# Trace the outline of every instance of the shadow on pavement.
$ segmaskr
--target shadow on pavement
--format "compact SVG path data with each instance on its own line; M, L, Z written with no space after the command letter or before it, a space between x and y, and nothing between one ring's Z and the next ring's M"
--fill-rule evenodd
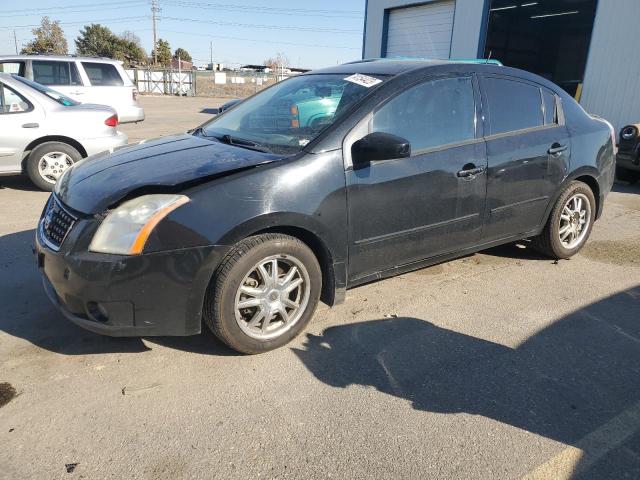
M201 109L200 113L210 114L214 115L220 113L220 109L218 108L205 108Z
M611 188L613 192L623 193L640 194L640 183L632 183L624 182L616 180Z
M292 349L314 376L326 384L339 388L355 385L371 386L381 392L408 400L416 410L443 413L466 413L484 416L566 444L581 446L582 439L631 407L637 417L634 432L640 437L640 286L597 302L573 313L534 335L516 348L509 347L439 327L427 321L414 318L396 318L330 327L318 336L308 333L304 349ZM598 459L586 457L574 471L583 476L599 468L606 472L609 466L604 452ZM640 442L636 442L634 451L628 454L627 467L640 469ZM608 432L605 445L613 445L619 439L613 438L621 432ZM623 437L620 443L628 447Z
M39 192L40 191L29 179L26 175L17 175L13 176L8 176L4 177L0 176L0 190L5 189L11 189L18 190Z
M0 237L0 304L3 310L0 316L0 330L12 336L24 339L41 348L54 352L67 355L78 355L112 353L136 353L150 350L139 337L125 338L117 338L98 335L76 326L63 317L50 302L43 290L40 273L37 268L32 252L35 232L33 229ZM190 352L217 355L230 355L235 353L222 344L208 329L203 328L203 334L187 337L149 337L150 342Z

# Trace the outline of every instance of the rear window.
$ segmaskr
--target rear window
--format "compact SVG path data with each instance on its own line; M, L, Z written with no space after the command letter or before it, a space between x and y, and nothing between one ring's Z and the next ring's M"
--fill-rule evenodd
M77 68L75 62L57 61L32 60L33 77L34 81L43 85L54 86L77 86L82 84L80 80Z
M544 122L541 93L539 88L526 83L498 78L485 78L483 81L488 99L490 119L490 134L497 134L543 126Z
M19 94L0 82L0 114L17 113L25 112L29 111L33 108L29 101Z
M20 61L5 61L0 63L0 73L16 74L24 76L24 62Z
M81 62L90 80L92 86L122 86L124 83L116 67L112 64L88 62Z
M38 83L29 80L23 77L12 75L16 80L32 88L38 92L46 96L60 104L64 106L74 106L80 103L50 88Z

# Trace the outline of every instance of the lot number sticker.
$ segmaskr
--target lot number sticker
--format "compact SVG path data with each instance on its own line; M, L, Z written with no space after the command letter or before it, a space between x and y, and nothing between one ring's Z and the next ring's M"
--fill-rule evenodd
M343 79L345 80L359 85L364 87L369 88L382 82L382 80L367 75L361 74L354 74L350 76Z

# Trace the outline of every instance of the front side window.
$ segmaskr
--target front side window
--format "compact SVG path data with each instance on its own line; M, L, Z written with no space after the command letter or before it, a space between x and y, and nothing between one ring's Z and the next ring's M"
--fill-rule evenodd
M395 97L374 113L372 124L372 132L383 132L393 134L409 140L413 152L475 139L475 106L472 82L471 77L457 77L432 80L411 88Z
M90 81L92 86L122 86L124 83L117 69L113 64L92 62L81 62L84 69Z
M332 74L312 74L293 77L277 84L240 103L230 110L200 127L196 132L205 137L212 137L221 141L249 147L260 148L276 153L294 154L302 149L368 93L376 89L382 82L384 77L378 78L364 75Z
M31 104L23 96L6 86L0 83L0 114L19 113L30 111L32 108Z
M487 77L483 81L488 99L488 107L490 119L490 134L494 135L504 133L542 126L546 123L543 114L541 93L539 88L527 83L499 78Z
M34 81L43 85L56 86L76 86L81 84L75 63L74 62L34 60L32 61L33 77Z

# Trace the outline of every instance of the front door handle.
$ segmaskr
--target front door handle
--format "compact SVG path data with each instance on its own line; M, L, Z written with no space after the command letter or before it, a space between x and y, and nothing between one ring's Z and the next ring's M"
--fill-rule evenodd
M473 177L484 172L486 168L483 166L477 167L473 164L468 164L463 167L463 169L457 172L457 176L463 178Z
M26 123L22 125L22 128L39 128L39 124L37 123Z
M548 154L555 156L558 156L568 148L567 145L561 145L558 143L554 143L548 151Z

